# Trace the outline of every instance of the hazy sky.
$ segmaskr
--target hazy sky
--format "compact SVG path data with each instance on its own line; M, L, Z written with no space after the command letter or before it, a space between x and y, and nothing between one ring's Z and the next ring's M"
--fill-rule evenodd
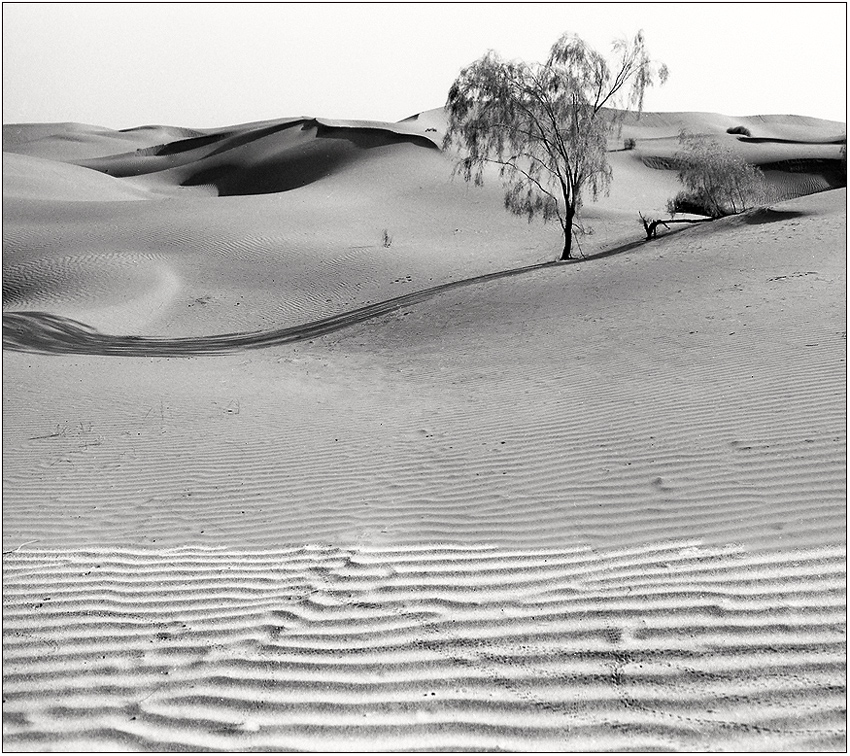
M651 56L669 65L669 83L648 93L645 105L647 111L711 111L729 115L796 114L846 121L846 7L844 3L681 3L666 4L494 3L299 4L285 3L3 3L3 123L74 121L120 128L149 124L209 127L282 117L306 115L346 119L397 120L444 104L447 91L460 70L491 48L508 58L543 60L562 31L574 31L605 53L613 39L644 29Z

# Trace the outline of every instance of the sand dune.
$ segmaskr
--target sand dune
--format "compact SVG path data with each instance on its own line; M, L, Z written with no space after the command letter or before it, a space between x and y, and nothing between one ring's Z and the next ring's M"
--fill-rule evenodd
M314 182L334 172L350 162L365 157L370 150L402 143L411 143L435 149L436 145L420 133L395 127L354 122L343 125L317 119L299 119L262 126L238 129L223 133L190 138L133 153L84 161L81 165L119 178L165 171L165 182L181 186L214 186L220 196L255 194L290 191Z
M586 209L594 233L582 242L587 260L558 265L556 232L506 215L496 181L478 191L450 178L451 164L439 150L443 114L430 110L396 125L293 118L208 130L150 127L121 132L66 125L13 127L4 182L4 748L19 750L842 750L846 747L845 562L846 442L846 189L825 190L844 125L782 116L741 119L709 114L652 114L623 128L637 148L612 153L612 194ZM681 125L717 135L772 169L790 199L742 216L674 231L646 245L636 214L660 209L677 187L674 171L659 169ZM743 122L753 142L725 133Z
M107 175L95 172L82 167L45 159L3 152L3 199L56 200L71 202L86 201L121 201L152 198L151 193L128 185Z
M642 113L639 117L635 114L628 114L624 122L623 132L625 137L646 138L659 138L676 137L682 129L696 133L722 134L737 126L747 127L754 137L816 142L846 137L846 123L802 116L788 115L729 116L713 113L688 113Z
M196 130L163 126L148 126L118 131L90 125L70 123L54 124L15 124L3 126L3 153L15 153L66 162L72 162L89 158L115 154L131 149L141 149L160 143L201 134Z

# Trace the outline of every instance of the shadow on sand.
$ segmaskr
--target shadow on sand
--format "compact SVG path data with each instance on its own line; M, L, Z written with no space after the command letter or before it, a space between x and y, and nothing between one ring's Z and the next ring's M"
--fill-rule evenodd
M228 354L247 349L260 348L312 339L395 311L400 308L425 301L435 295L454 289L571 263L555 261L536 264L443 284L300 325L266 331L240 332L207 336L171 338L109 335L73 319L45 312L27 311L3 313L3 349L52 354L77 354L131 356L135 357L213 355Z
M206 336L169 338L161 337L127 336L105 334L79 321L46 312L30 311L3 313L3 348L14 351L48 354L79 354L136 357L180 357L222 355L313 339L393 312L403 307L420 303L447 291L542 270L601 259L631 251L651 242L639 239L579 260L550 261L492 273L439 285L303 324L265 331L239 332ZM662 235L660 239L683 232L685 228L672 230Z
M779 210L769 207L759 208L743 215L744 222L750 225L759 225L808 216L809 213L793 210Z

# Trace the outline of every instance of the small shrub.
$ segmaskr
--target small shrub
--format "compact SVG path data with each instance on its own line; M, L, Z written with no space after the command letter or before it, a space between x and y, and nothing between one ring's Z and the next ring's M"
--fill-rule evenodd
M704 192L692 192L680 191L672 198L668 199L666 207L668 213L672 216L681 213L716 217L713 205Z
M392 238L389 234L387 229L383 229L382 236L382 246L385 248L390 248L392 244Z
M747 127L740 125L728 128L727 131L728 134L741 135L748 137L752 137L751 131Z
M635 149L636 145L636 140L633 138L628 138L624 140L624 150L631 150Z
M699 214L714 218L739 213L758 204L764 198L764 176L760 170L729 149L703 135L696 135L683 131L678 140L684 149L676 155L680 168L678 178L686 188L668 202L670 212L685 212Z

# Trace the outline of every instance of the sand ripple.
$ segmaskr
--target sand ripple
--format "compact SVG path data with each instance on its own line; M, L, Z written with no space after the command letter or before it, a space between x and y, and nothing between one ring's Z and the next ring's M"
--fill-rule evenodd
M430 748L491 750L674 749L808 750L840 748L843 740L844 663L842 549L803 549L790 555L756 556L734 547L708 548L684 540L620 550L524 550L431 543L404 550L313 545L268 550L186 547L164 550L55 550L26 547L5 555L4 747L19 749L180 749L365 750Z
M615 156L616 192L587 213L600 231L581 265L532 264L553 257L550 233L503 214L497 183L480 193L448 184L448 164L421 128L440 121L432 116L395 128L313 121L273 122L199 133L156 127L126 133L28 127L11 132L21 148L4 207L4 748L23 750L840 750L845 747L846 283L846 191L832 192L642 242L635 215L667 197L675 176L640 165L640 153L665 155L647 136L673 137L680 126L703 122L722 132L738 119L657 113L628 132L644 144ZM759 142L740 146L771 161L838 158L837 144L789 145L811 122L747 118ZM104 170L74 202L79 165L48 172L34 154L52 154L67 139L80 146L67 153ZM774 183L792 193L820 188L814 165L794 163ZM145 190L150 201L105 201L125 183ZM835 124L820 125L810 139L835 136ZM212 183L202 190L183 188L199 177ZM383 227L395 238L391 249L380 242Z

